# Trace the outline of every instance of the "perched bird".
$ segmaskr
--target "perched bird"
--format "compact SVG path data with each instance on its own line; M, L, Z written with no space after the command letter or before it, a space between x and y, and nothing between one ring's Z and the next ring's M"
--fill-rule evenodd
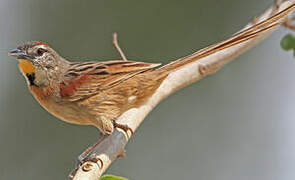
M93 61L89 62L69 62L63 58L47 44L39 41L32 41L19 46L17 49L10 51L10 55L19 58L19 68L27 81L30 91L40 104L48 111L57 117L67 122L84 125L93 125L100 129L105 134L110 134L114 131L114 126L125 127L115 123L115 121L118 116L130 108L141 105L155 91L167 74L155 69L159 64L130 61L114 60L116 61L97 62Z
M276 20L285 15L295 8L295 4L266 20L252 26L226 40L203 49L193 54L160 67L160 64L131 61L115 60L102 62L96 61L91 61L71 62L65 59L46 43L37 41L28 42L19 46L15 49L10 51L9 55L18 59L18 64L19 68L26 80L30 91L38 102L49 112L60 119L67 122L83 125L92 125L98 128L102 132L107 135L113 133L115 126L127 130L131 130L127 125L116 123L116 119L123 113L131 108L140 106L145 103L148 98L151 97L162 82L169 74L179 68L206 56L226 48L246 41L253 38L262 33L266 32L279 24Z

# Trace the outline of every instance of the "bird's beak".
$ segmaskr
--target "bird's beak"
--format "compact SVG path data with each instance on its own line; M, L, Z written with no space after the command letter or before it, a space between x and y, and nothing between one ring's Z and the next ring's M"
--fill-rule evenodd
M18 59L30 59L30 56L26 53L19 49L12 49L14 50L10 50L8 54L10 56L14 57Z

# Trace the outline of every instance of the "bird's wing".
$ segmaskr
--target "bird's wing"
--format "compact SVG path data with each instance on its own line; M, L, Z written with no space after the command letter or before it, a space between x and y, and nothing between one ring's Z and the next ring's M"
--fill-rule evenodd
M60 83L60 96L68 100L73 101L80 100L89 97L98 93L101 91L112 87L139 73L152 69L160 65L160 64L130 61L124 61L120 60L120 61L91 62L72 63L67 71L64 76L64 81Z

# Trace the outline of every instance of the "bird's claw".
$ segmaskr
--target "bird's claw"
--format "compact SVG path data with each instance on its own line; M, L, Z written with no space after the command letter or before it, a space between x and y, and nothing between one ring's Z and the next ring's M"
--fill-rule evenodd
M81 167L84 172L87 172L91 170L92 166L91 162L94 163L98 164L99 168L102 169L104 164L102 159L98 157L94 157L90 158L87 157L83 159L79 159L80 158L79 156L77 163L76 162L76 166L69 176L70 179L73 179L79 168Z
M125 131L128 136L128 131L130 131L131 135L131 137L134 133L133 129L128 126L129 125L124 124L120 124L114 121L113 123L115 128L119 128Z

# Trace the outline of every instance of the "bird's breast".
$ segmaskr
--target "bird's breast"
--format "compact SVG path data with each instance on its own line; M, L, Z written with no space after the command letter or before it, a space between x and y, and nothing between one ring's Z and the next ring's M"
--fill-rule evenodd
M85 111L75 103L67 102L62 101L58 100L56 93L54 90L54 88L46 87L29 86L30 91L41 106L47 110L47 111L61 120L65 121L65 122L77 124L86 125L92 124L92 121L93 117L91 116Z

